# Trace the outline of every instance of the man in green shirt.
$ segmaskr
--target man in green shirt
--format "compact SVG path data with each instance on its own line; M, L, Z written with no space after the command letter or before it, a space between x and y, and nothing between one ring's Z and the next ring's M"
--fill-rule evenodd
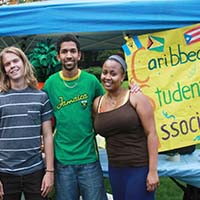
M56 190L57 200L78 200L81 194L83 200L105 200L107 199L103 181L103 176L98 157L98 152L95 140L95 135L92 122L92 104L95 97L102 95L103 91L101 84L95 76L79 69L78 66L78 62L81 58L80 45L79 41L74 35L68 34L61 38L60 39L57 44L58 55L57 56L62 65L62 70L54 74L48 78L43 88L47 93L53 108L55 119L55 132L54 141L56 164Z

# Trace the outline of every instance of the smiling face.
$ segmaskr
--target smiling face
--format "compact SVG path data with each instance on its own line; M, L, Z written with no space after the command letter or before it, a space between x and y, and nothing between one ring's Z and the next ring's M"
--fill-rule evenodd
M69 42L63 42L61 45L59 53L57 57L60 62L61 62L63 70L70 71L71 71L78 68L78 61L79 61L81 57L81 53L79 52L75 42L71 41L67 41Z
M101 81L104 87L107 91L115 91L119 89L125 77L125 75L122 68L121 64L114 60L108 60L103 64L101 76Z
M11 84L11 85L18 82L23 81L24 81L24 77L25 71L24 64L21 58L15 54L13 53L4 53L3 57L2 58L2 64L3 64L6 75L9 77Z

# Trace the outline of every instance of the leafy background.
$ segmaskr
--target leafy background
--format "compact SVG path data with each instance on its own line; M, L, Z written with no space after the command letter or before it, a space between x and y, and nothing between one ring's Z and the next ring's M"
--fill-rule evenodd
M57 53L55 45L50 43L50 40L45 41L47 42L41 42L37 43L35 48L28 54L28 57L35 69L36 76L39 82L43 82L52 74L60 70L61 69L61 65L59 61L58 61L56 57Z

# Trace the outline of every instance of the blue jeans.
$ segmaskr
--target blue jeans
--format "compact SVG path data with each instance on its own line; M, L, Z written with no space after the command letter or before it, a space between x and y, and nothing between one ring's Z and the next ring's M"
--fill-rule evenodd
M107 198L104 186L103 178L103 174L100 165L99 161L87 164L75 165L64 165L58 162L56 162L56 180L55 184L56 188L56 199L59 200L79 200L80 195L82 196L83 200L107 200Z

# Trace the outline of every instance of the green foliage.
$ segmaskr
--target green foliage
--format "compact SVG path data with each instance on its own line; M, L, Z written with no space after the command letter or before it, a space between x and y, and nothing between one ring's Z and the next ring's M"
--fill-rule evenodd
M83 70L95 75L100 81L100 77L102 69L101 67L88 67L90 68L83 69Z
M128 80L125 80L124 82L123 80L122 87L126 88L130 87L129 86Z
M61 69L61 66L57 59L57 52L54 44L50 44L50 42L48 39L46 43L42 42L37 43L36 47L33 50L33 51L28 54L28 57L30 61L34 67L36 72L36 76L38 80L39 81L43 82L52 74Z
M110 56L114 54L119 53L120 50L116 49L117 50L106 50L98 51L97 61L101 61L102 65L104 61Z

